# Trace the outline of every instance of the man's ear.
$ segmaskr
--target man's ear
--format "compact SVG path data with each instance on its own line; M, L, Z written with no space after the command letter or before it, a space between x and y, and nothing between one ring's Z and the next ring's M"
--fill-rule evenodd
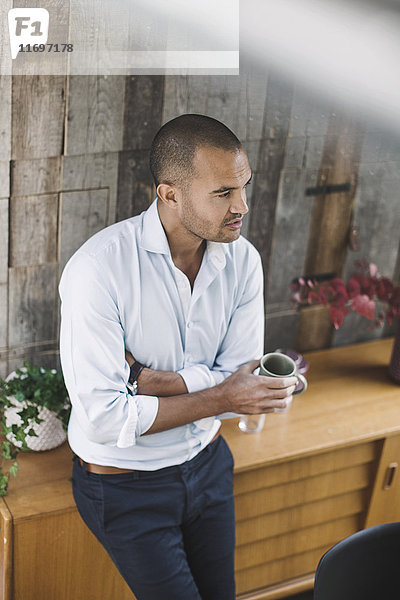
M175 186L166 183L162 183L157 186L156 192L158 197L170 208L176 210L178 207L178 200L179 192Z

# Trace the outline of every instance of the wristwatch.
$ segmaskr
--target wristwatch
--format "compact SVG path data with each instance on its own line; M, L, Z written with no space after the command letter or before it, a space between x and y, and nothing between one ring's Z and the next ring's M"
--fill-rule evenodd
M137 380L141 372L145 367L145 366L138 361L135 361L130 368L130 375L129 379L127 383L128 392L132 395L136 395L138 390Z

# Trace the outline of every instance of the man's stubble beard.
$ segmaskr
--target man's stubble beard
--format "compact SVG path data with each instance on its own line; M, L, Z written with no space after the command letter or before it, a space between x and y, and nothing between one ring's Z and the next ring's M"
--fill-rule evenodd
M204 229L204 224L198 217L193 209L193 206L190 199L186 195L182 208L182 213L181 222L187 231L199 239L207 241L229 243L237 239L240 234L240 229L239 231L239 235L229 235L228 231L224 231L223 224L220 225L218 230L214 232Z

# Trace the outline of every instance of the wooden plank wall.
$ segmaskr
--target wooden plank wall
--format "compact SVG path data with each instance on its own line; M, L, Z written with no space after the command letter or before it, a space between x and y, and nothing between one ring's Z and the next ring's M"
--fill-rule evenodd
M148 165L148 154L153 135L164 122L184 112L200 112L221 120L234 130L247 149L255 178L249 190L250 211L242 231L261 252L265 272L266 350L284 346L303 350L350 343L390 334L393 330L368 331L366 322L350 318L335 336L323 309L304 309L300 314L292 310L289 298L289 282L305 272L350 272L355 258L366 257L377 263L384 275L400 277L399 235L400 227L399 181L400 138L303 91L295 81L283 80L277 73L256 71L245 65L240 76L17 76L0 78L0 310L0 374L4 376L27 359L50 366L58 366L59 301L57 287L63 266L75 250L88 238L103 227L143 211L155 197ZM333 195L307 196L306 188L334 183L350 183L350 191ZM361 252L353 253L347 247L348 227L352 219L360 229Z

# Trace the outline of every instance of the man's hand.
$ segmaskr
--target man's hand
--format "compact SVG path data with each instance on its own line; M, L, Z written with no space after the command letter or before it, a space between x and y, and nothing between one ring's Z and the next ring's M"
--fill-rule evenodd
M233 412L241 414L255 414L272 412L276 408L285 408L287 402L293 393L298 382L297 377L284 377L280 378L254 375L253 372L260 364L260 360L255 360L247 363L241 367L217 386L226 402L225 412Z

